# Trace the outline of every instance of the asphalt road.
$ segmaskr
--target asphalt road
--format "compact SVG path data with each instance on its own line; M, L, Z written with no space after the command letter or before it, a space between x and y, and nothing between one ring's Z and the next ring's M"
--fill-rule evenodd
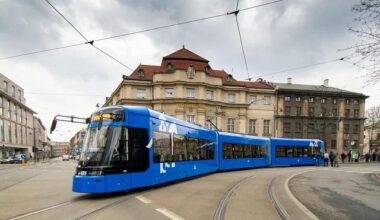
M379 219L380 209L380 179L375 174L380 172L380 164L363 164L337 168L311 167L267 168L210 174L202 177L170 184L156 188L106 195L84 195L71 192L71 178L75 168L75 161L52 161L52 162L25 166L17 165L0 165L0 219L319 219Z

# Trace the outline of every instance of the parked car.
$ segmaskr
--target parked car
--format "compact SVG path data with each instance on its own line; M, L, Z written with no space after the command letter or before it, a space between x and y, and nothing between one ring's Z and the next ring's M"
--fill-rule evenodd
M70 155L65 154L62 156L62 160L64 161L68 160L67 161L70 159Z
M15 157L13 156L12 158L12 156L4 159L0 159L0 163L3 164L21 164L23 160L21 158Z

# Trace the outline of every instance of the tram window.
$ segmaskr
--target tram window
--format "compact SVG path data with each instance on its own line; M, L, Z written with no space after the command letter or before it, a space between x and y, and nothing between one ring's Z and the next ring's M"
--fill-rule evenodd
M311 147L311 153L309 154L310 156L315 157L318 153L318 147L313 147L315 146Z
M214 145L213 143L206 140L199 139L199 141L200 155L201 159L205 160L208 159L214 159Z
M234 145L233 146L233 158L237 159L239 158L243 158L243 145L236 144Z
M228 159L233 158L233 148L232 144L223 144L223 157L224 159Z
M186 138L186 144L188 155L189 160L199 160L200 158L200 156L198 150L197 151L198 145L198 139L192 138Z
M259 152L258 157L263 158L261 157L266 157L267 154L265 146L258 146L258 150Z
M309 147L304 147L303 150L303 157L307 157L311 156L311 150L310 152Z
M244 151L244 158L252 158L252 145L243 145Z
M174 134L173 137L173 160L176 161L184 161L188 159L187 150L186 146L185 137L181 135Z
M303 147L294 147L294 157L302 157L303 155Z
M276 149L276 156L279 157L286 157L286 148L282 146L278 146Z
M286 147L286 157L293 157L293 147L288 147L290 146Z
M168 162L172 161L171 146L171 140L170 133L169 133L154 131L153 134L154 157L154 162L158 163L159 162Z

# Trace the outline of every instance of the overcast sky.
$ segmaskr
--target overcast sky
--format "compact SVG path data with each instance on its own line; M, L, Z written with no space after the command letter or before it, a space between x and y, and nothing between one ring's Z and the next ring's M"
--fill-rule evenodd
M354 15L351 11L351 7L360 0L286 0L278 3L240 12L238 16L250 74L253 79L261 77L269 81L285 82L288 77L293 77L293 83L310 84L320 84L328 77L331 86L362 93L370 96L366 103L367 108L378 104L380 100L380 85L365 87L364 71L347 62L340 61L303 69L282 72L277 74L272 73L336 59L349 55L352 51L342 50L358 42L356 37L346 29L353 24ZM100 53L89 45L75 47L5 60L0 60L0 72L24 88L27 105L37 112L48 130L52 119L57 114L73 115L87 117L96 109L96 104L104 101L122 80L122 75L132 73L128 69ZM183 46L209 60L212 68L225 70L241 80L248 78L246 72L234 15L231 15L198 22L94 43L133 69L140 63L145 64L159 65L163 56L167 55L179 49ZM65 0L49 0L88 39L96 39L219 14L235 10L236 0L217 1L213 0L161 1ZM43 0L0 0L0 58L32 51L85 42L80 35L71 27ZM82 125L59 123L55 132L50 137L54 140L64 141L69 139ZM272 1L249 0L241 0L238 8L244 8Z

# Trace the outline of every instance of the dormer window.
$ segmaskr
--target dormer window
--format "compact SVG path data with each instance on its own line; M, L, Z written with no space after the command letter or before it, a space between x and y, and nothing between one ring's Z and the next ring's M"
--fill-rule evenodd
M166 67L168 73L169 72L174 72L174 68L172 64L170 63L168 63Z
M145 73L143 69L140 69L138 72L138 74L140 78L144 78L145 77Z
M211 70L211 68L208 64L206 67L205 65L205 72L208 74L210 74Z
M226 81L232 81L233 78L231 74L228 74L226 79L228 80Z

